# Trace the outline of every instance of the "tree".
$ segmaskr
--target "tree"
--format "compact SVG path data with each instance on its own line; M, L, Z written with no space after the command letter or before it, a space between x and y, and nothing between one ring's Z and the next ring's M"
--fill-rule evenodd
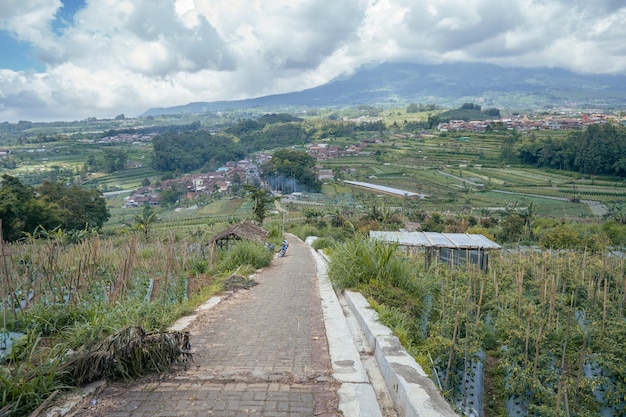
M321 183L317 178L317 174L315 168L316 160L305 152L290 150L292 149L282 149L275 152L272 157L262 168L262 175L270 184L275 189L279 189L287 193L297 191L304 188L316 192L321 191Z
M275 201L275 199L268 190L261 188L248 185L244 185L244 187L250 194L250 196L254 204L253 211L255 215L258 222L262 224L266 216L269 205Z
M476 110L480 111L481 110L481 106L476 104L470 103L464 103L461 107L461 109L472 110Z
M174 184L169 188L162 191L159 195L159 201L161 205L166 206L172 206L176 204L179 200L185 193L183 186Z
M62 216L62 222L60 225L65 231L80 230L87 228L101 228L110 217L106 202L100 191L96 189L84 189L74 185L68 188L59 182L44 181L41 186L37 188L37 192L41 198L50 203L57 204L61 210Z
M514 146L516 142L517 142L519 138L519 134L515 131L511 134L507 134L503 139L501 143L501 156L504 161L511 161L514 156Z
M490 108L486 110L485 109L484 113L489 116L499 118L501 115L501 113L499 109L495 108Z
M575 249L580 245L581 241L579 235L579 233L570 226L564 225L560 225L551 231L545 234L539 243L542 247L554 249Z
M406 113L416 113L419 111L419 107L418 106L416 103L410 103L406 110Z
M438 126L441 121L439 116L437 115L428 115L427 123L427 127L428 129L432 129Z
M23 237L25 233L29 233L33 234L40 226L46 229L53 229L61 225L64 214L56 202L51 202L42 197L38 197L34 189L30 186L24 185L16 178L5 174L2 177L2 181L0 187L0 218L2 219L3 237L8 241L15 241Z
M237 160L243 157L244 153L240 144L234 142L232 136L220 133L214 135L204 131L193 131L193 132L161 134L153 139L153 160L154 168L159 171L173 172L178 170L184 172L188 172L200 169L216 169L222 164L228 161Z
M512 242L518 241L523 235L524 231L525 223L524 219L518 214L509 214L500 224L502 229L500 235L499 233L499 238L503 240L503 241Z
M144 206L140 215L135 215L134 219L135 221L134 227L138 230L143 231L145 240L147 242L149 238L149 233L152 227L152 224L157 220L156 213L151 206Z
M441 214L437 212L432 212L429 217L422 225L422 231L439 232L443 232L445 228L445 218Z
M108 173L123 170L128 160L128 154L122 150L104 150L104 161L103 170Z

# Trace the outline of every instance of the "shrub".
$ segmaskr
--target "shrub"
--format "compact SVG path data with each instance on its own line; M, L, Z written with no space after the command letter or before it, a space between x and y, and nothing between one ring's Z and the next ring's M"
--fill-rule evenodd
M273 253L269 251L262 245L257 243L246 241L241 241L222 253L217 268L222 271L231 271L242 265L250 265L257 269L265 267L269 265L273 257Z
M338 289L353 288L368 283L373 280L377 280L390 283L397 282L408 282L412 276L412 270L408 264L404 264L402 258L395 255L397 245L391 245L375 240L369 240L362 234L337 246L331 257L331 263L329 269L329 277Z
M301 224L294 227L290 227L290 231L304 241L307 237L312 236L319 236L323 235L322 231L318 228L310 224Z
M326 237L324 237L315 240L312 246L316 250L327 249L325 248L333 247L336 243L334 239Z
M540 245L545 248L558 249L570 249L578 247L581 243L578 232L571 227L564 225L560 225L551 231L546 233L540 241Z

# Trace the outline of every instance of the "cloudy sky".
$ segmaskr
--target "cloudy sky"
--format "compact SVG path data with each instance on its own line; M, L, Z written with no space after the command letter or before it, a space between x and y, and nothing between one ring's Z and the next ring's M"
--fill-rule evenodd
M626 73L626 2L621 0L169 0L0 0L0 122L67 120L81 120L88 117L111 118L121 113L133 118L153 106L173 106L195 101L231 100L299 90L319 85L364 65L388 61L406 61L428 63L464 61L493 63L505 66L551 66L586 73Z

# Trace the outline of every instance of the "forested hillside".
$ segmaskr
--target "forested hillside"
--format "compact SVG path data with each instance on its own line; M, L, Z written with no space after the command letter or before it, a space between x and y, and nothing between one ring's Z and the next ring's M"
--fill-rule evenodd
M154 153L153 157L154 167L157 171L174 171L189 172L200 169L213 170L228 161L240 159L253 152L289 147L303 144L330 137L350 136L357 132L373 131L381 132L386 129L383 121L357 123L346 121L332 121L326 120L308 121L285 114L269 114L257 119L249 119L243 120L219 133L215 134L202 130L180 133L165 133L154 138L153 143Z
M626 176L626 127L609 124L593 125L581 131L573 132L567 137L563 139L549 139L541 142L533 136L521 144L520 157L523 161L537 166L575 171L586 174L601 175Z
M206 131L193 131L195 132L176 133L160 135L153 140L154 158L154 168L158 171L176 171L189 172L200 169L213 170L229 160L236 160L242 158L244 154L241 146L233 141L231 137L223 134L213 135Z
M17 178L4 174L0 183L0 218L2 222L3 238L8 241L15 241L22 238L27 234L33 235L38 231L46 232L59 228L69 232L94 228L100 228L109 219L110 215L101 192L96 189L83 189L77 186L68 187L61 184L45 181L41 186L36 188L22 184Z

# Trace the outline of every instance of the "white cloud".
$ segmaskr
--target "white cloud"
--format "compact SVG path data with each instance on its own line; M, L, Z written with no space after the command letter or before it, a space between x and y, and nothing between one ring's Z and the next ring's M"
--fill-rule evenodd
M0 70L0 120L78 119L90 116L109 117L121 113L136 115L153 106L169 106L195 101L237 99L304 89L323 83L341 74L350 72L362 65L390 60L422 62L471 61L517 66L554 66L582 72L626 73L626 7L621 0L599 0L592 3L585 0L327 0L87 0L86 4L62 30L56 32L50 27L62 5L61 0L3 0L0 4L0 29L31 45L46 69L41 73Z

